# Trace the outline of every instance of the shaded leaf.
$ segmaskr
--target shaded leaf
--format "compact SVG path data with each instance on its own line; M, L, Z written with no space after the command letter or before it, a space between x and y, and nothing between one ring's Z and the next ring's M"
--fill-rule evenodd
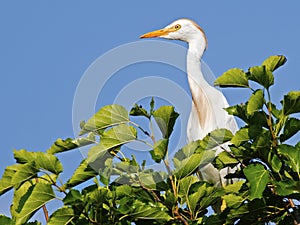
M159 127L162 134L163 138L168 139L170 136L173 130L174 125L176 120L179 115L177 112L176 113L173 106L163 106L156 110L152 113L154 117L156 122Z
M98 174L97 171L96 171L88 165L87 161L84 159L77 168L70 179L63 185L63 188L71 188L84 182L94 177Z
M280 141L283 142L287 140L297 133L300 129L300 120L295 118L289 118L286 122L284 126L283 132L280 136Z
M236 116L241 119L245 122L249 121L248 120L247 115L247 105L243 104L237 104L239 105L231 106L230 106L225 109L228 113L229 115L233 115Z
M247 107L247 111L249 115L253 115L253 113L262 109L264 102L264 97L263 92L260 88L259 90L256 90L251 96L248 102Z
M230 154L228 152L224 151L220 153L219 153L216 158L213 164L219 170L223 169L224 168L229 167L233 168L235 166L240 162Z
M285 144L283 144L278 146L278 153L284 156L285 156L286 159L285 160L286 164L291 167L294 172L298 173L298 177L300 178L300 148Z
M6 215L0 215L0 224L7 225L14 225L14 221L10 218L5 216Z
M129 118L127 110L122 106L115 104L111 105L108 105L103 107L93 116L85 123L83 128L79 134L80 135L82 135L89 132L96 131L108 128L108 127L126 123L129 122Z
M285 115L289 115L295 113L299 113L300 111L300 91L292 91L285 95L284 94L284 98L282 103L283 105L283 114Z
M250 165L243 169L243 171L247 179L250 184L250 190L249 199L252 200L256 198L262 198L263 196L263 191L265 190L266 186L270 179L269 174L269 173L262 164L251 164Z
M65 206L61 208L60 208L53 213L50 217L48 222L47 225L65 225L69 224L69 222L75 217L73 209Z
M150 151L151 155L153 160L158 163L165 158L167 152L168 144L168 139L162 139L156 142L155 142L153 150Z
M150 119L151 116L150 115L147 111L147 110L136 104L135 103L134 107L131 108L130 113L131 116L143 116L149 119Z
M260 84L264 87L268 89L270 86L274 84L274 77L271 71L266 68L266 66L256 66L254 67L250 67L249 69L249 73L247 73L248 77L248 79L256 82Z
M273 72L274 71L278 68L286 63L287 61L286 57L282 55L273 55L275 56L271 56L265 60L262 64L263 65L269 70Z
M249 88L248 80L244 71L240 69L236 68L228 70L215 80L214 85L224 87L236 87Z
M276 193L281 196L288 196L294 194L300 194L300 181L286 180L284 181L275 181L273 182L275 186Z

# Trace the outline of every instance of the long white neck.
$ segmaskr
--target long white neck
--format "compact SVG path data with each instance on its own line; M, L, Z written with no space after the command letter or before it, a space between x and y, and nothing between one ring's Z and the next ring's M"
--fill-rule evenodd
M212 102L209 98L208 93L212 87L208 84L203 75L201 69L201 59L203 54L205 50L205 42L199 37L198 39L194 39L189 42L189 46L187 54L187 70L188 80L192 96L193 104L197 112L197 116L202 129L206 129L207 125L211 123L214 118L213 114L212 105L211 107Z

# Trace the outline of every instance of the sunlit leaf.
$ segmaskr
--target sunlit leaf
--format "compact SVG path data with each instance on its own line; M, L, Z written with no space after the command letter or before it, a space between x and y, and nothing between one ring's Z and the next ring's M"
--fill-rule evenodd
M154 146L153 150L150 151L151 155L153 160L158 163L165 158L167 152L168 144L168 139L162 139L158 141L154 144Z
M230 106L224 109L228 112L229 115L233 115L236 116L241 119L245 122L249 121L248 120L247 115L247 105L243 104L237 104L239 105L231 106Z
M16 217L16 225L21 225L25 223L34 213L37 210L51 200L55 198L55 195L52 188L50 184L49 184L38 183L34 185L32 189L28 189L30 190L30 194L28 198L26 200L22 208L20 208Z
M243 169L243 171L247 179L250 184L250 192L249 199L252 200L256 198L262 198L263 196L263 191L265 190L266 186L270 179L269 174L269 172L265 169L263 165L259 164L250 164L250 165Z
M274 84L274 77L271 71L266 68L266 66L255 66L249 68L249 72L247 75L249 80L255 81L256 82L260 84L264 87L268 89L270 86Z
M248 102L247 107L247 111L249 115L253 115L253 113L257 111L262 109L264 102L264 97L263 92L260 88L259 90L256 90L251 96Z
M12 185L18 185L25 181L26 181L36 176L39 171L36 167L36 166L35 162L28 162L30 163L22 164L22 166L18 167L18 169L14 174L12 177L11 182Z
M219 153L216 158L213 164L219 170L224 168L229 167L233 168L235 166L240 162L229 153L225 151L224 151L220 153Z
M78 138L76 139L68 138L64 140L59 138L54 143L47 151L47 153L52 154L60 153L61 152L65 152L71 150L91 144L95 142L93 135L89 135L86 137Z
M75 217L74 212L75 211L71 208L65 206L61 208L60 208L53 213L50 217L48 222L47 225L65 225L69 224L70 221Z
M0 224L7 225L14 225L14 221L10 218L5 216L6 215L0 215Z
M83 128L79 134L79 136L92 131L96 131L100 130L113 126L126 123L129 122L129 118L127 110L122 106L115 104L111 105L107 105L102 108L93 116L86 122Z
M215 80L214 85L224 87L236 87L249 88L249 85L248 80L244 71L240 69L236 68L228 70Z
M5 193L14 187L11 181L13 176L23 165L19 164L13 164L15 165L8 166L6 167L4 172L0 180L0 195L4 194Z
M283 196L288 196L294 194L300 194L300 181L288 180L284 180L286 181L274 181L275 189L278 194L278 195Z
M283 114L285 115L289 115L295 113L299 113L300 111L300 91L292 91L285 95L284 94L284 98L282 103L283 105Z
M156 110L152 113L154 117L156 122L159 127L162 134L163 138L168 139L170 136L173 130L174 125L176 120L179 115L177 112L176 113L173 106L163 106Z
M63 171L63 168L61 163L56 156L53 155L48 153L40 152L29 152L23 149L21 150L14 150L14 157L17 161L18 163L22 163L22 164L30 162L34 162L37 169L43 169L51 172L57 175Z
M80 184L94 177L98 174L97 171L96 171L88 165L87 161L84 159L77 168L70 179L62 186L65 188L70 188Z
M250 140L249 133L248 134L249 130L248 128L241 128L241 129L237 131L231 140L231 143L237 146L241 145L241 143L245 142Z
M231 140L233 136L232 132L226 129L216 129L209 133L201 140L199 140L199 147L200 147L196 152L204 150L208 150L213 149Z
M135 128L124 124L120 124L122 125L115 126L107 131L105 131L102 135L100 142L98 145L94 146L89 150L88 155L87 161L88 163L95 162L98 158L100 161L96 163L98 163L103 164L107 158L111 157L112 155L111 156L112 151L124 144L136 140L137 136L137 132Z
M274 71L281 66L285 64L287 60L285 56L281 55L273 55L275 56L271 56L265 60L262 64L263 65L269 70L273 72Z

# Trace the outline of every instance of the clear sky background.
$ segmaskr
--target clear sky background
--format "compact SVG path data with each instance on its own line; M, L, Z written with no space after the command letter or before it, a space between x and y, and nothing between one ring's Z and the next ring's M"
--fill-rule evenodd
M0 96L1 108L0 175L6 166L14 163L12 150L25 148L29 151L44 151L58 138L73 137L72 116L72 107L75 90L84 72L93 61L106 52L120 45L136 41L141 34L162 27L179 18L185 17L195 20L206 32L209 44L203 58L217 77L232 67L247 69L249 66L258 65L267 57L276 54L284 54L288 59L287 65L276 73L275 85L272 89L274 98L277 103L287 91L300 89L300 61L299 57L300 23L300 1L262 1L256 0L245 2L236 0L224 1L121 1L77 1L71 0L59 1L28 0L24 1L0 1ZM65 166L66 173L63 178L67 178L82 159L79 150L59 155ZM128 71L124 70L120 83L117 75L107 89L99 104L110 104L109 90L124 84L125 73L141 72L143 68L139 67ZM226 90L225 93L232 104L244 101L245 90ZM11 194L0 197L0 213L9 214ZM184 89L189 90L184 76L177 77L170 77L182 85ZM165 72L169 68L159 68L154 69Z

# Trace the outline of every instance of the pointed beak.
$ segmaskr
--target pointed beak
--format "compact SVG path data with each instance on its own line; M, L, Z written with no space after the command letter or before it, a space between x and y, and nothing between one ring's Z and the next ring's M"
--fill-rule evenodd
M166 28L158 30L157 30L150 32L147 33L142 35L142 36L139 37L141 38L152 38L161 37L167 35L171 32L175 31L174 28Z

